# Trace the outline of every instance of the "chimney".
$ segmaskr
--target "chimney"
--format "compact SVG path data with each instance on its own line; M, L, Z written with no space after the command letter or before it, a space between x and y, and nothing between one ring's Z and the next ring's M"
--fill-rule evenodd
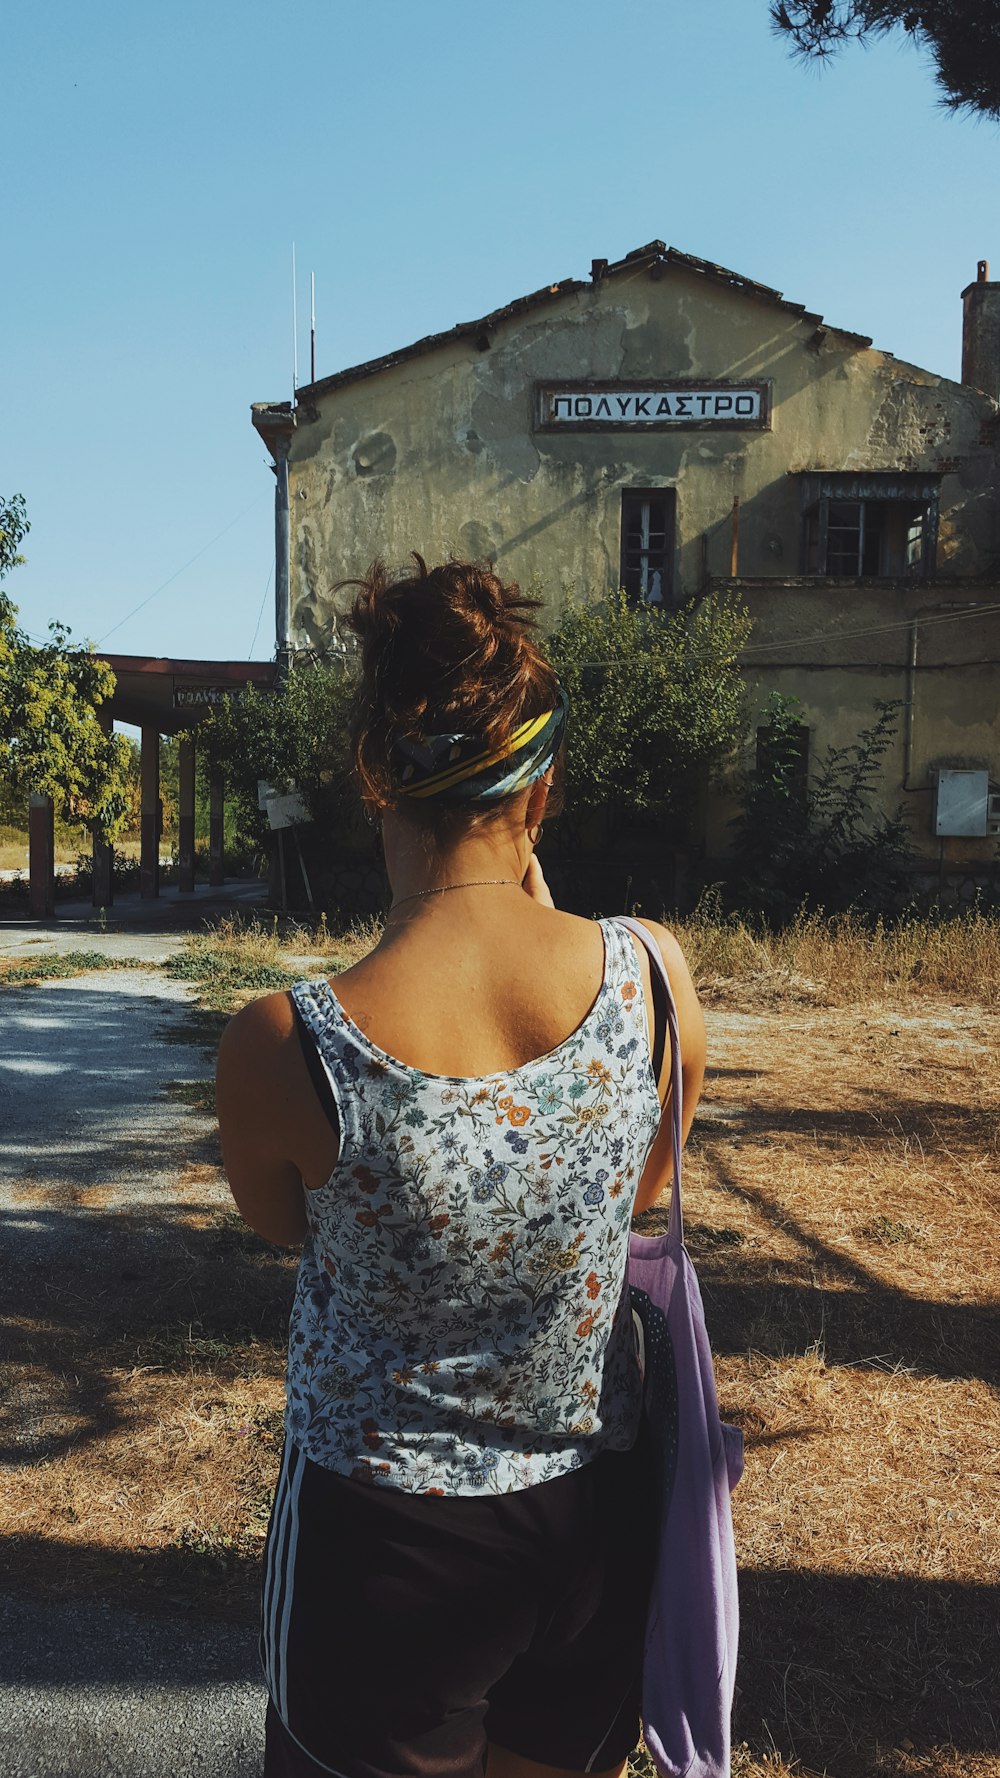
M963 291L962 382L988 394L995 401L1000 400L1000 283L989 281L989 261L979 260L977 268L977 280Z

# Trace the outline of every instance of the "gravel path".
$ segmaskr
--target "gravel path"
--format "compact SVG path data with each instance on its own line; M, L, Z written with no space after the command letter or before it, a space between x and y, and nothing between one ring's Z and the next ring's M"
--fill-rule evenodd
M37 1277L39 1292L52 1268L110 1268L119 1262L109 1209L133 1214L174 1201L176 1182L190 1156L199 1128L184 1106L163 1095L168 1080L202 1078L211 1070L199 1051L171 1042L191 1000L190 989L156 971L96 973L0 993L0 1275ZM40 1602L0 1595L0 1778L257 1778L261 1760L263 1701L253 1633L214 1623L144 1617L92 1601Z

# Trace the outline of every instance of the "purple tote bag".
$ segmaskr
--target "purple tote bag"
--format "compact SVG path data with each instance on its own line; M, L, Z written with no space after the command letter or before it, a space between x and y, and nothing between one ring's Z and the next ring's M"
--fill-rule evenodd
M658 1237L630 1236L628 1280L643 1378L643 1408L661 1508L655 1566L647 1620L642 1689L643 1730L647 1746L661 1778L728 1778L730 1771L730 1724L738 1640L737 1576L730 1496L743 1471L742 1434L720 1420L712 1362L697 1274L684 1246L681 1189L682 1088L678 1025L672 993L657 945L638 922L622 917L622 923L645 945L665 987L671 1053L673 1182L667 1234Z

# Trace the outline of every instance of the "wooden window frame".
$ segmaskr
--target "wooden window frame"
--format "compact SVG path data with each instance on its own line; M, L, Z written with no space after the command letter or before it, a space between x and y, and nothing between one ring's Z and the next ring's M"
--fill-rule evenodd
M931 580L935 577L939 516L940 478L881 472L860 474L832 473L803 475L800 573L823 579ZM864 554L866 507L877 506L885 511L902 504L921 509L922 527L920 559L871 575L862 572ZM860 505L857 573L832 572L829 567L830 507L839 503ZM809 563L813 543L815 547L815 565Z
M630 603L654 609L666 609L674 604L676 541L676 489L671 486L656 487L630 487L621 489L620 512L620 557L619 584L627 591ZM645 546L640 548L640 555L644 558L641 573L661 572L660 600L650 600L644 589L628 587L633 570L626 558L636 552L627 549L627 539L631 528L628 523L627 506L637 504L646 508L654 501L664 503L663 547L655 564L650 558L648 542L650 533L648 509L644 514Z

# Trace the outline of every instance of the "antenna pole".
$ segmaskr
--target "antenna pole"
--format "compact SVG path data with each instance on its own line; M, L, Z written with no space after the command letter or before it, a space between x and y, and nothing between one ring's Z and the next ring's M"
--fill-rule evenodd
M296 259L296 248L293 240L291 252L292 276L292 336L293 358L293 379L292 402L294 407L297 394L298 378L297 329Z
M310 382L314 384L316 379L315 346L316 329L315 318L315 274L311 271L310 278L311 316L310 347Z

